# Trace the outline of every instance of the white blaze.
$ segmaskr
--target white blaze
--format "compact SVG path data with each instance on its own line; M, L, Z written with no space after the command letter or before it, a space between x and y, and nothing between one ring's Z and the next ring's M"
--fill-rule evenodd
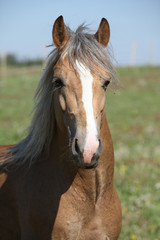
M86 120L87 124L86 129L86 139L83 157L84 155L84 160L86 163L90 163L93 155L97 150L99 143L99 142L97 139L97 130L95 121L94 117L93 104L93 87L92 89L93 83L93 77L89 69L88 69L83 65L77 61L76 63L77 65L77 70L80 76L80 78L82 86L82 99L84 106L84 107L86 114Z

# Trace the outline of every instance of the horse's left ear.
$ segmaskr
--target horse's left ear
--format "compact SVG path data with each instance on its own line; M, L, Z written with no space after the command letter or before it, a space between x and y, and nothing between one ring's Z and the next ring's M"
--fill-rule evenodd
M69 40L69 36L66 29L63 18L63 16L59 16L56 20L53 26L52 35L53 41L55 45L59 48L63 48L68 41Z
M103 17L99 26L98 30L95 35L94 35L98 42L102 44L102 45L106 47L108 44L110 37L110 29L108 21L104 18Z

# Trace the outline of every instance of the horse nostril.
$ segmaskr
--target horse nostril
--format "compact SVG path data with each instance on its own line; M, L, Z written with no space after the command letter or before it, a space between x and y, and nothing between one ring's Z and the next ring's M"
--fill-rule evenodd
M80 149L78 145L78 139L75 139L75 150L79 155L80 153Z

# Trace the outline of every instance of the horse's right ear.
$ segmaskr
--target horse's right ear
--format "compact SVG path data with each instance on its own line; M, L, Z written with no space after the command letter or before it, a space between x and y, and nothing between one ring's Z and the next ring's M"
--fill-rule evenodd
M53 41L56 46L60 49L63 48L68 41L69 40L69 36L66 29L63 18L63 16L59 16L56 20L53 26L52 35Z

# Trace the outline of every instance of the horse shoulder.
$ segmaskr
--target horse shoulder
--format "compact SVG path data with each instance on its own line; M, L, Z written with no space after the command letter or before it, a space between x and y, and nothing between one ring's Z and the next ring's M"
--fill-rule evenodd
M120 233L121 229L121 221L122 217L121 206L119 198L116 190L113 185L112 186L104 195L97 205L96 210L95 216L96 222L99 222L101 226L102 229L106 229L107 235L108 237L109 235L109 239L117 239ZM101 219L101 221L97 221L100 219Z

